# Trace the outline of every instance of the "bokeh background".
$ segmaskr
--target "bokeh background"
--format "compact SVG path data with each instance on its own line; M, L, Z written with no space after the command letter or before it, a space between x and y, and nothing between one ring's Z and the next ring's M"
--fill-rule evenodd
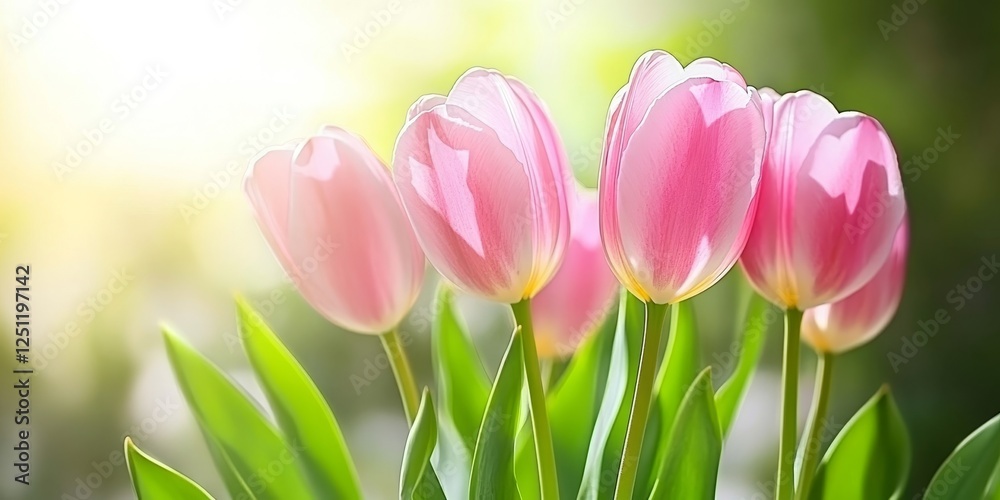
M670 50L684 63L708 55L735 65L752 84L787 91L809 88L828 96L840 109L859 109L881 120L898 150L912 220L912 239L907 289L898 315L882 337L839 361L830 422L840 426L883 383L890 384L909 425L914 455L909 498L927 483L937 466L964 436L1000 411L1000 279L990 270L977 282L983 263L1000 253L1000 167L999 2L924 0L846 0L837 2L592 0L490 1L396 0L176 0L172 2L5 0L0 8L0 274L8 285L0 287L0 388L11 382L14 266L31 264L35 377L32 382L33 484L26 488L11 481L13 392L0 389L0 499L132 498L126 468L104 464L130 433L142 447L222 496L222 488L165 358L158 325L167 321L257 395L236 338L232 292L250 296L316 380L341 422L370 498L392 498L406 430L391 375L380 376L359 391L351 383L381 351L378 339L338 331L309 309L290 286L256 230L239 186L248 158L262 147L305 136L327 122L357 131L387 160L409 104L422 93L443 93L468 66L491 66L524 79L547 101L563 136L576 176L594 186L607 105L640 54L655 47ZM779 336L774 334L725 454L720 498L757 498L773 472L777 427ZM738 271L696 301L708 362L719 362L732 341ZM495 370L511 321L502 307L465 298L461 303L487 366ZM424 384L430 382L426 313L417 312L401 327L414 338L409 351ZM948 319L923 347L903 350L932 322L940 309ZM803 395L808 396L814 357L803 360ZM82 478L105 471L98 488L80 488ZM426 310L433 283L429 282L417 311Z

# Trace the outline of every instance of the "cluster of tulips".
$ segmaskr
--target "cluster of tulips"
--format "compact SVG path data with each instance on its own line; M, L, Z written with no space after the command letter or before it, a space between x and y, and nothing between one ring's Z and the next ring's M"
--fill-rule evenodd
M858 112L840 112L822 96L806 90L783 95L749 86L733 67L708 58L683 66L665 51L650 51L637 61L626 85L613 97L608 114L597 190L585 189L574 180L558 131L542 100L522 82L493 70L473 68L460 77L447 95L427 95L414 102L397 137L390 170L360 137L338 127L324 127L316 136L262 152L251 164L244 184L257 220L275 255L309 304L329 321L348 330L382 337L411 427L406 460L435 449L426 421L435 417L430 395L420 396L396 328L414 305L423 282L426 258L450 286L471 295L510 306L517 326L485 407L474 413L470 447L472 478L464 477L465 491L446 496L432 466L404 470L399 496L407 498L579 498L713 498L717 470L699 470L690 463L717 439L702 441L677 458L650 437L651 417L665 423L655 439L679 447L697 433L680 425L703 414L708 437L724 435L733 415L721 419L712 398L702 407L699 390L713 394L711 380L691 372L673 405L655 404L661 331L671 308L670 342L662 369L668 379L689 361L680 354L686 301L712 287L738 262L757 295L784 311L785 321L779 456L774 492L776 499L809 498L819 463L818 447L834 357L867 342L888 324L901 299L908 242L907 211L894 148L879 121ZM588 488L578 477L567 480L555 456L568 453L554 445L542 367L551 360L572 357L608 321L638 323L641 336L618 394L625 425L613 475ZM818 353L817 389L795 472L800 337ZM506 477L523 458L519 434L496 433L497 428L528 429L530 466L509 489ZM527 406L523 425L492 412L512 386L514 406ZM323 242L333 242L332 251L317 260L315 250ZM901 486L885 479L890 495ZM647 454L657 455L650 474ZM632 303L642 303L635 319ZM599 436L600 421L589 429Z

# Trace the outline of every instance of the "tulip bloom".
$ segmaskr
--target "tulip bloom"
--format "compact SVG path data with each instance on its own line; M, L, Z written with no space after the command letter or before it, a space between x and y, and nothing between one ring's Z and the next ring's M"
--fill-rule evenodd
M652 51L643 55L633 68L628 84L614 97L608 117L599 186L601 232L608 261L619 280L639 299L657 304L676 303L700 293L718 281L735 264L745 244L753 221L765 142L765 127L758 97L735 69L711 59L698 59L684 68L667 52Z
M779 306L803 310L843 299L856 291L873 277L889 255L894 236L903 218L905 205L896 156L886 132L875 119L857 112L839 112L824 98L807 90L781 96L766 88L761 94L770 131L757 217L741 261L750 282L761 295Z
M805 311L802 324L802 337L818 352L842 353L868 342L881 332L895 314L901 299L904 282L909 239L908 225L905 219L897 231L889 257L873 278L859 290L841 301L818 306Z
M393 162L395 178L404 206L428 259L444 277L464 291L491 300L510 304L520 330L528 389L542 499L549 500L558 497L553 449L540 376L529 300L547 284L560 265L570 235L566 181L569 177L566 157L555 127L537 96L521 82L492 70L473 68L461 76L447 96L432 95L421 98L410 108L408 119L397 140Z
M556 357L570 355L586 336L598 328L615 302L619 284L608 266L600 240L598 209L598 200L594 192L580 192L570 203L571 210L570 239L563 263L551 281L531 302L531 308L537 334L539 355L543 357Z
M654 382L658 346L667 304L678 303L711 287L735 264L747 240L755 212L765 144L765 126L759 97L734 68L711 59L699 59L684 67L664 51L650 51L637 60L627 84L616 94L609 110L599 183L601 233L607 259L618 280L634 295L646 303L646 319L637 378L615 498L631 499Z
M447 96L433 95L423 97L413 105L395 146L394 174L401 198L428 259L443 276L466 292L498 302L515 303L533 296L550 280L560 264L569 236L569 218L566 197L567 161L559 136L541 101L523 83L494 71L475 68L462 75Z
M340 128L326 127L319 134L295 145L268 149L252 160L244 185L259 226L279 261L310 305L330 321L346 329L362 333L381 334L395 327L414 304L421 286L425 267L423 255L406 217L387 168L360 138Z

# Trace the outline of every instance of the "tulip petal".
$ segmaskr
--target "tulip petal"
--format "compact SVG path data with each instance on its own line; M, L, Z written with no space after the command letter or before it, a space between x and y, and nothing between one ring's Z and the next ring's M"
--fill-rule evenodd
M381 333L396 325L414 302L423 274L423 263L420 252L389 178L388 171L360 139L346 132L333 130L331 135L314 136L301 145L293 160L293 199L287 229L290 255L295 261L286 263L286 268L299 270L291 276L312 306L333 321L351 330L367 333Z
M897 231L889 258L872 279L856 292L838 302L817 306L806 311L803 318L802 329L803 338L820 352L841 353L855 348L871 340L885 328L894 316L900 302L903 289L909 240L908 224L905 219Z
M520 301L532 269L532 217L530 205L524 202L532 195L522 165L491 128L461 107L446 103L420 114L405 126L397 141L394 157L394 176L404 205L428 258L445 277L468 292L503 302Z
M828 125L817 139L798 174L793 231L793 261L798 283L800 308L807 308L839 300L856 291L872 278L888 257L894 236L904 216L905 204L896 156L886 133L874 119L857 113L845 113Z
M756 290L770 301L787 307L796 305L799 297L794 271L790 266L792 245L788 235L792 232L792 209L796 174L813 144L822 131L837 115L837 111L825 98L809 91L802 91L777 98L777 94L768 88L759 92L768 133L768 144L765 156L756 219L761 222L753 226L741 263Z
M434 107L445 103L446 97L438 94L429 94L420 97L408 110L406 120L409 121L413 119L422 112L432 109Z
M607 257L615 274L622 283L631 283L636 281L625 258L624 250L621 245L619 217L612 215L617 213L619 174L621 167L621 159L631 137L655 99L684 77L684 69L671 54L658 50L653 50L642 55L634 65L627 84L618 91L612 101L606 126L599 183L601 209L600 224ZM636 295L644 300L649 297ZM638 292L632 287L633 294Z
M747 90L731 82L698 77L679 83L654 102L643 121L632 135L621 162L629 167L619 173L617 209L625 258L631 267L637 283L625 283L630 289L637 288L656 303L673 303L694 295L714 284L734 263L746 240L760 173L764 141L764 127L760 112Z

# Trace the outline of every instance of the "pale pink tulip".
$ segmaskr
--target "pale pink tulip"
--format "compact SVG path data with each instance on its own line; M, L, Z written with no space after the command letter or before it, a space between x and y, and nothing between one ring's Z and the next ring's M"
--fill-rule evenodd
M404 205L426 255L443 276L468 293L500 302L515 303L535 295L551 278L560 264L570 234L565 186L568 173L566 157L554 125L538 97L521 82L492 70L475 68L460 77L448 96L424 96L413 105L397 141L393 160L395 180Z
M825 98L812 92L802 91L778 97L773 91L764 90L761 95L770 129L757 217L741 261L751 284L766 298L780 307L806 309L845 298L871 279L887 258L905 209L902 186L895 153L886 132L875 119L856 112L839 112Z
M251 161L244 184L259 226L279 261L310 305L334 324L360 333L381 334L397 325L415 302L423 279L424 258L404 212L387 168L362 139L340 128L326 127L317 135L295 145L267 150Z
M838 302L817 306L804 312L801 331L803 339L819 352L841 353L850 350L870 341L883 330L895 314L901 299L904 284L909 235L905 219L897 231L889 257L873 278L859 290Z
M552 280L533 299L531 305L539 356L552 358L571 354L584 339L601 325L616 299L619 283L608 266L601 244L596 193L582 190L570 199L571 219L570 226L571 238L562 264Z
M765 142L765 128L759 98L732 67L711 59L698 59L684 68L668 53L651 50L637 61L627 84L614 97L608 117L599 186L601 232L607 258L618 279L638 298L660 304L675 303L691 297L713 285L734 265L746 241L754 215Z

